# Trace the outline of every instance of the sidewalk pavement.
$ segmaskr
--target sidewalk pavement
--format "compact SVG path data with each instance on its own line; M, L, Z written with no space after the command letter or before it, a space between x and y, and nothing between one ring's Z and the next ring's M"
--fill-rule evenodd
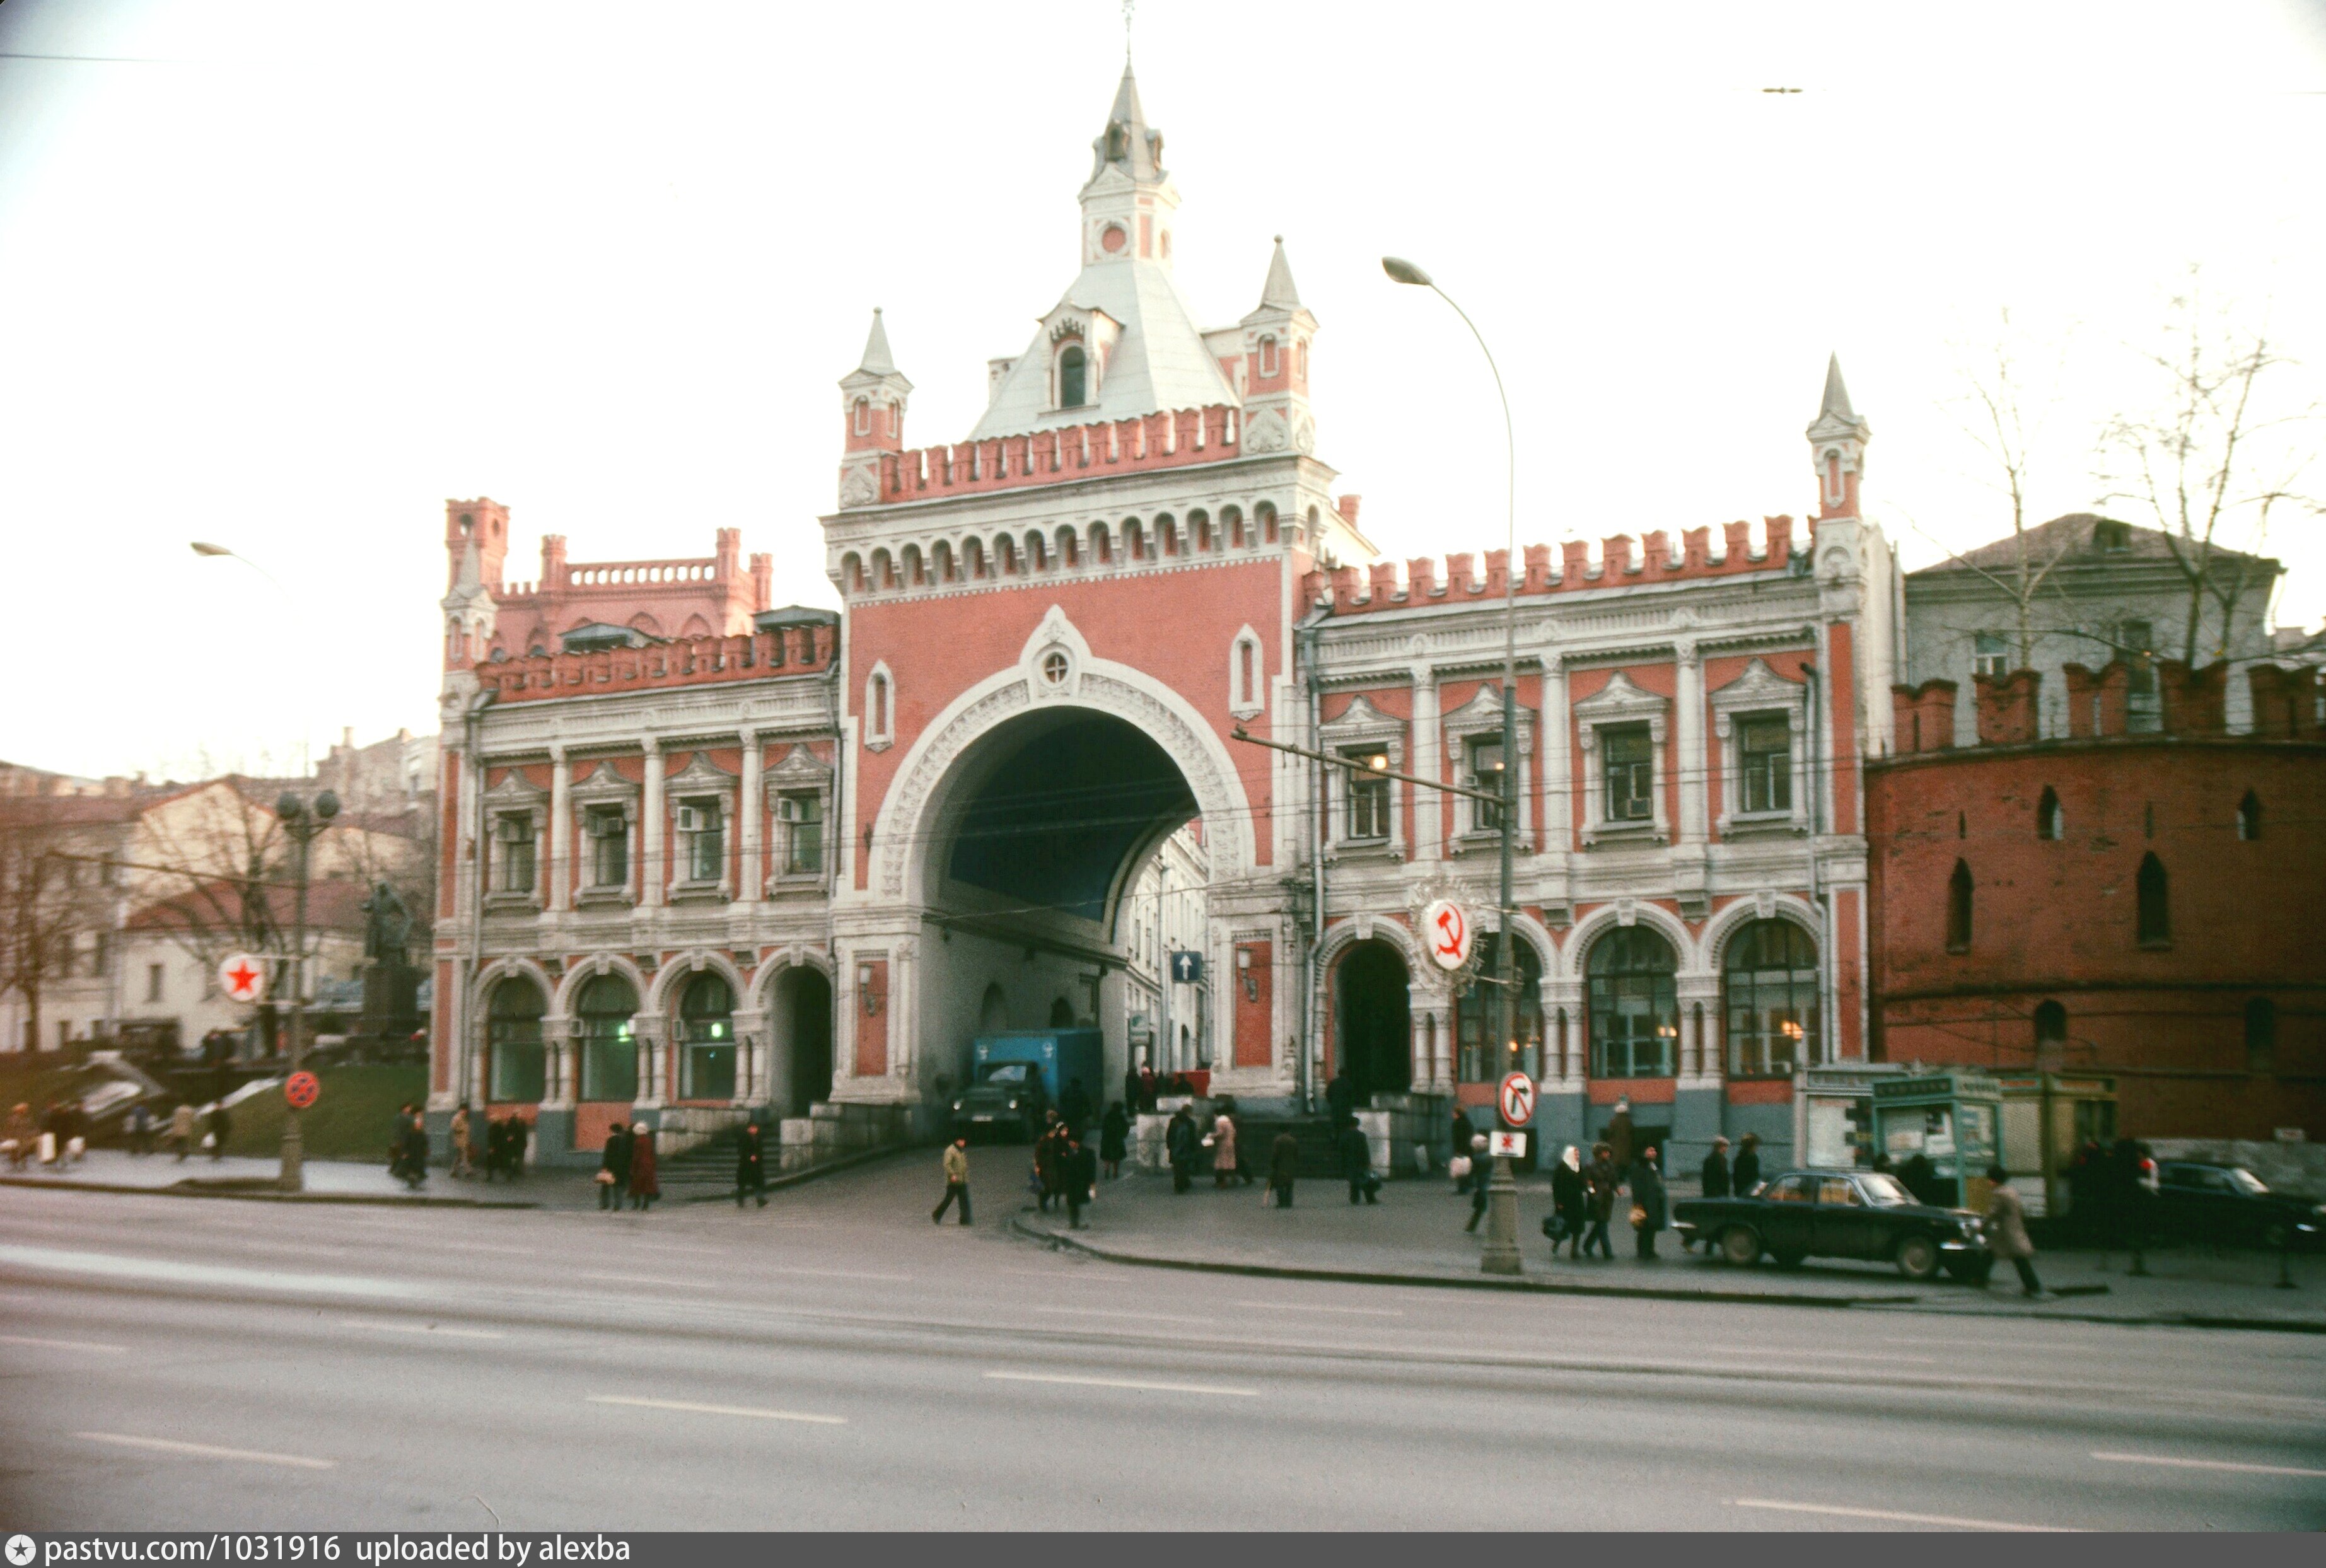
M136 1156L119 1150L94 1149L78 1164L64 1168L29 1164L20 1172L0 1165L0 1185L110 1192L160 1192L186 1196L234 1197L265 1201L455 1205L465 1207L564 1207L569 1198L594 1203L594 1192L587 1180L558 1174L527 1177L514 1185L451 1179L441 1170L433 1171L426 1184L416 1193L388 1174L383 1162L307 1159L303 1164L304 1192L293 1196L270 1191L281 1167L276 1159L230 1155L215 1161L199 1153L181 1162L172 1154Z
M2054 1300L2029 1301L2006 1266L1983 1289L1944 1279L1918 1285L1886 1265L1819 1259L1786 1270L1767 1260L1745 1269L1682 1249L1675 1232L1661 1234L1655 1262L1633 1257L1634 1238L1619 1215L1609 1229L1618 1253L1614 1261L1550 1261L1540 1223L1550 1210L1548 1181L1521 1180L1519 1232L1523 1273L1517 1280L1481 1274L1482 1233L1465 1234L1470 1202L1442 1178L1387 1183L1376 1205L1351 1205L1339 1180L1303 1180L1289 1211L1264 1207L1261 1185L1215 1190L1208 1180L1180 1196L1162 1176L1129 1175L1102 1185L1082 1231L1069 1231L1065 1217L1028 1209L1015 1217L1020 1231L1121 1262L1214 1271L1424 1285L1874 1309L2326 1331L2326 1257L2303 1253L2292 1258L2293 1291L2276 1288L2276 1255L2178 1247L2149 1253L2146 1277L2129 1277L2124 1254L2046 1253L2034 1262Z

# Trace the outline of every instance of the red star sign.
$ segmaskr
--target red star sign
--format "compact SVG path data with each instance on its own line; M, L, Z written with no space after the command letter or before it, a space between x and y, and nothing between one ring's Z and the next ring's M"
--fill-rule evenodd
M255 993L258 974L245 961L228 971L227 977L233 995L239 999Z

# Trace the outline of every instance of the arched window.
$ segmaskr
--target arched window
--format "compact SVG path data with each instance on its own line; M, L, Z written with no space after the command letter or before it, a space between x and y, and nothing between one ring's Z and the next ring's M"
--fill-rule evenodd
M1618 927L1596 941L1586 961L1588 1024L1593 1076L1600 1078L1666 1077L1674 1076L1678 1028L1675 973L1678 961L1671 947L1660 933L1645 926Z
M637 1003L637 993L626 978L614 973L595 977L582 987L577 1005L581 1041L581 1100L629 1103L637 1099L638 1081L633 1020Z
M529 979L511 976L495 984L488 1008L487 1033L488 1099L498 1102L536 1103L545 1097L545 1067L542 1025L546 1005L539 988Z
M2244 1013L2244 1036L2247 1072L2266 1074L2274 1071L2277 1030L2277 1010L2274 1000L2266 997L2254 997L2247 1001Z
M2033 1016L2036 1067L2042 1072L2055 1072L2061 1066L2068 1029L2068 1016L2064 1006L2056 1000L2047 999L2037 1005Z
M870 405L867 400L859 397L853 404L853 428L856 434L861 436L870 434Z
M1972 932L1974 882L1966 861L1958 858L1949 881L1946 928L1946 946L1949 952L1964 952L1969 949Z
M730 1100L735 1095L736 1068L732 991L724 977L708 970L690 980L680 1000L680 1099Z
M1086 404L1087 361L1084 349L1078 345L1070 345L1060 353L1057 364L1058 393L1058 406L1062 408L1078 407Z
M2237 812L2237 837L2241 841L2255 841L2261 836L2262 820L2262 806L2255 792L2248 790L2242 798Z
M1305 383L1307 377L1307 345L1305 339L1297 339L1294 350L1294 377L1297 382Z
M1265 378L1271 378L1279 375L1279 360L1277 339L1272 335L1265 335L1261 338L1259 346L1260 375Z
M874 672L867 681L864 715L867 744L886 743L891 737L892 694L890 679L884 668Z
M2157 856L2153 851L2145 855L2136 876L2136 936L2143 947L2162 947L2171 945L2171 925L2167 874Z
M1797 1064L1814 1064L1821 1059L1819 1000L1820 991L1817 949L1807 931L1786 920L1764 919L1749 923L1729 942L1725 957L1723 979L1730 1074L1736 1077L1790 1076Z
M1490 1034L1499 967L1499 932L1489 932L1477 939L1479 956L1470 982L1456 997L1456 1030L1459 1050L1458 1069L1462 1081L1495 1082L1511 1072L1525 1072L1531 1077L1540 1078L1543 1022L1540 1002L1540 964L1530 944L1521 940L1514 949L1517 1010L1512 1037L1518 1045L1514 1052L1507 1042L1494 1050Z
M2046 840L2059 840L2064 836L2064 812L2055 791L2047 785L2041 793L2036 814L2036 829L2039 839Z

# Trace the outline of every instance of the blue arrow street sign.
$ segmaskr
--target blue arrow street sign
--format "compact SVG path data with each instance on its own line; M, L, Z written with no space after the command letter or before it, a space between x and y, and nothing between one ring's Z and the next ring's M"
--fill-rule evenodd
M1199 983L1203 977L1203 956L1198 952L1188 951L1175 951L1171 955L1171 972L1173 980L1177 983Z

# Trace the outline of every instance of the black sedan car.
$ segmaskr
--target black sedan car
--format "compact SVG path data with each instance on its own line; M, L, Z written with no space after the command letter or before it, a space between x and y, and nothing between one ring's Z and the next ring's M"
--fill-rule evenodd
M2155 1199L2162 1224L2169 1234L2184 1239L2254 1245L2272 1250L2316 1245L2326 1229L2326 1207L2295 1195L2275 1192L2250 1171L2234 1164L2168 1160L2161 1164Z
M1977 1214L1921 1203L1894 1177L1880 1172L1791 1171L1769 1181L1750 1196L1682 1200L1674 1208L1674 1226L1685 1241L1703 1240L1732 1264L1751 1265L1765 1251L1782 1266L1793 1266L1810 1256L1892 1262L1909 1278L1927 1281L1943 1269L1959 1280L1984 1280L1991 1264Z

